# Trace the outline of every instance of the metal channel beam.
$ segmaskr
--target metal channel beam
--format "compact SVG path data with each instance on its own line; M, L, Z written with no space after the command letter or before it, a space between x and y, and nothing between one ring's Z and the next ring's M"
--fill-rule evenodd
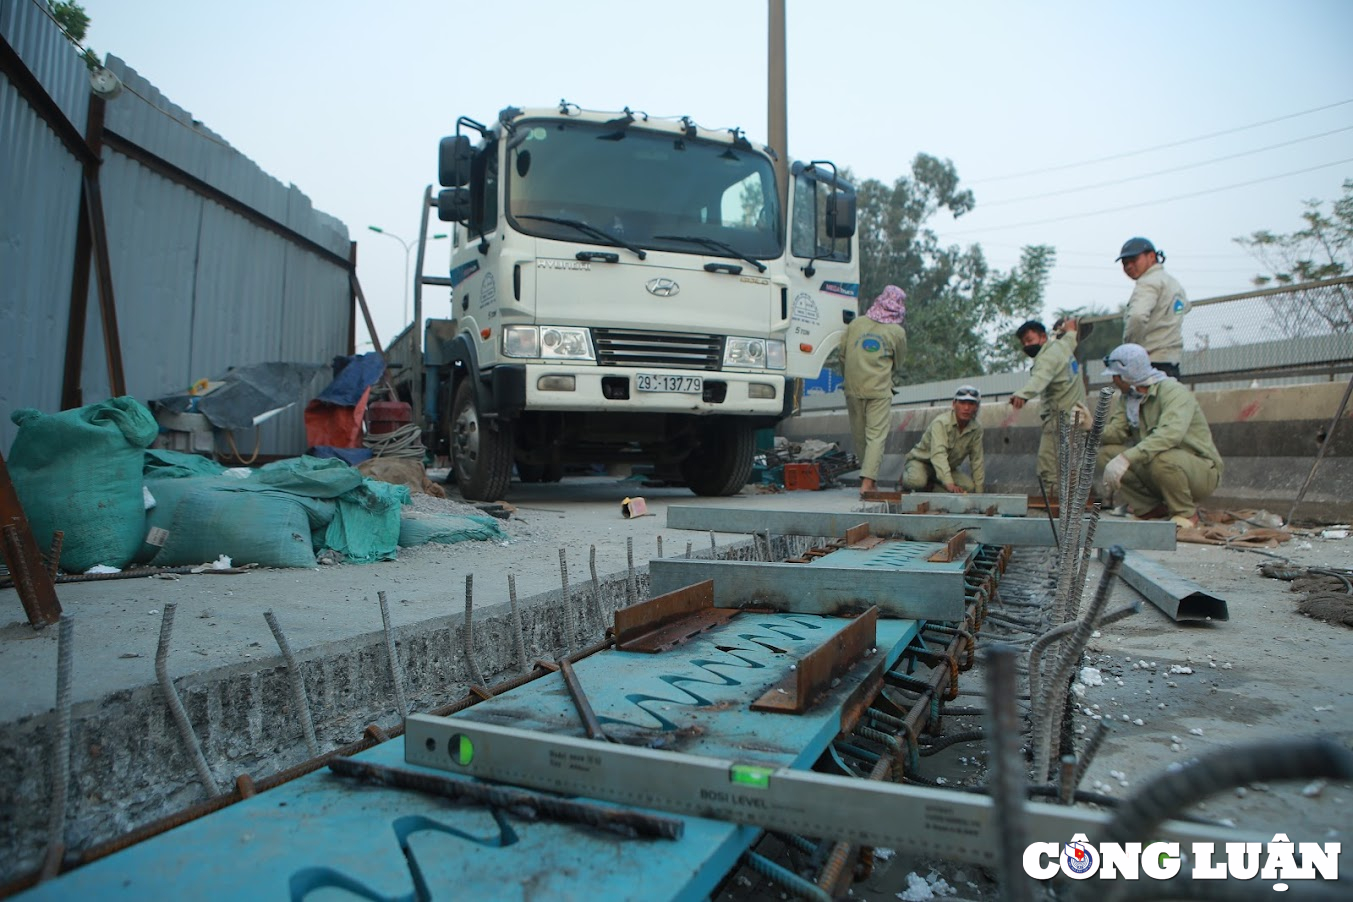
M960 530L967 529L972 543L999 545L1055 546L1052 525L1046 517L993 517L966 515L886 514L861 512L781 511L674 505L668 508L668 527L673 528L747 534L769 532L780 535L843 536L847 529L866 521L875 535L892 536L918 541L945 542ZM1133 521L1103 518L1098 521L1093 543L1097 549L1119 544L1128 549L1175 550L1175 526L1169 521Z
M1175 621L1188 620L1229 620L1228 606L1225 600L1209 594L1199 585L1174 573L1165 567L1140 554L1127 553L1118 574L1125 582ZM1100 552L1101 562L1107 559L1107 554Z
M770 768L693 755L602 743L453 718L415 714L406 718L406 762L495 781L706 818L716 818L802 836L827 838L992 866L1000 847L992 798L962 792L866 780L785 768ZM1076 833L1100 834L1112 814L1046 803L1028 803L1025 813L1031 839L1062 842ZM1151 838L1182 843L1242 841L1240 832L1219 826L1168 820L1157 827Z
M770 607L777 611L829 615L857 613L876 604L883 616L924 620L961 620L965 605L964 563L916 565L918 569L901 570L854 566L831 566L829 559L837 555L826 556L813 565L685 559L656 559L649 562L650 590L653 594L667 593L705 580L713 580L715 607Z

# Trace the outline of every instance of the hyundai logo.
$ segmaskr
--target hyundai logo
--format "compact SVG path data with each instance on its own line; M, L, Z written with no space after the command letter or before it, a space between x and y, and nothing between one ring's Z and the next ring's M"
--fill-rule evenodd
M679 284L674 280L667 278L655 278L650 280L646 284L646 290L650 293L658 297L668 298L677 295L680 290Z

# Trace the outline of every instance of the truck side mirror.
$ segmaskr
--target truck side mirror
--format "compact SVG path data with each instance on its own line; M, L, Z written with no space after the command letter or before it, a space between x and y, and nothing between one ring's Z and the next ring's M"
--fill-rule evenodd
M442 138L439 147L439 183L445 187L456 188L465 186L470 180L473 151L468 136L457 135Z
M452 187L440 190L437 200L438 217L441 221L464 223L469 219L471 206L469 189L464 187Z
M829 198L825 214L825 227L828 236L834 239L849 239L855 234L857 221L857 195L840 192L834 192Z

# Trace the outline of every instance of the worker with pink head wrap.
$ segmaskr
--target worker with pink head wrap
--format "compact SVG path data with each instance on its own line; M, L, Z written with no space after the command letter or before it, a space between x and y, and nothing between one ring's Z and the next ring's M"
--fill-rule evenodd
M864 314L855 318L848 326L842 344L843 378L854 451L861 460L861 493L875 491L889 428L894 373L900 371L906 354L906 333L901 324L906 316L906 292L894 285L888 285Z

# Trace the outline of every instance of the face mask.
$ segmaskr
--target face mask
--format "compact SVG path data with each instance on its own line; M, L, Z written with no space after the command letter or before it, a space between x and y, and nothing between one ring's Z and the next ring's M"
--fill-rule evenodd
M1033 358L1037 356L1042 349L1042 345L1036 344L1034 345L1024 346L1023 350L1029 358Z

